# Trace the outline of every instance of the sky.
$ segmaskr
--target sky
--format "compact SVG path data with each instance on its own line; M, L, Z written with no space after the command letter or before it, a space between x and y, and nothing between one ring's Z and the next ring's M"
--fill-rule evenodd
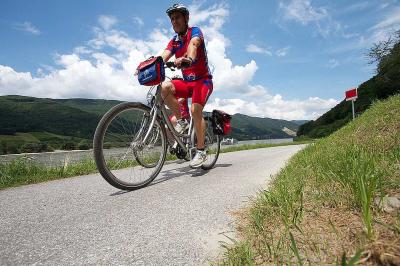
M189 26L198 26L204 33L210 67L213 73L214 90L206 106L205 110L220 109L232 114L240 113L252 116L291 120L316 119L344 99L344 92L365 82L375 74L375 65L369 63L366 54L373 44L386 39L393 32L400 29L400 1L395 0L345 1L277 0L273 1L182 1L190 10ZM120 0L116 1L98 0L41 1L1 0L0 5L0 95L21 95L52 98L77 98L110 99L145 102L148 87L140 86L133 73L140 62L153 55L160 55L174 34L165 10L174 2L164 1L142 1ZM177 74L167 71L167 76L171 77Z

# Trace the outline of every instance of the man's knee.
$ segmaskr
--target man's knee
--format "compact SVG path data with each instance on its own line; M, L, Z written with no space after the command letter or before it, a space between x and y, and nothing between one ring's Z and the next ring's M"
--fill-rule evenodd
M193 116L196 117L202 116L203 107L202 105L197 103L193 103L191 106L191 111Z
M167 97L170 94L174 94L174 87L172 83L173 82L163 82L161 86L161 91L163 98Z

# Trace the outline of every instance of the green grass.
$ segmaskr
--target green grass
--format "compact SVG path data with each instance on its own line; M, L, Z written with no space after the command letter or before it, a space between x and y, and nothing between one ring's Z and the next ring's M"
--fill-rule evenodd
M9 163L0 163L0 189L2 189L15 186L24 185L69 177L88 174L96 172L97 169L93 160L87 159L77 163L71 164L66 163L62 166L52 167L47 167L35 162L33 162L25 158L17 159Z
M400 191L400 94L382 102L377 102L361 116L327 138L319 140L297 153L272 181L268 190L259 193L248 212L248 224L243 230L243 241L227 248L229 256L240 256L233 251L245 243L250 243L254 257L253 263L295 264L320 262L333 263L340 261L344 251L352 252L365 248L368 243L380 242L384 243L388 239L379 239L379 237L400 237L399 232L395 235L381 227L377 227L374 220L385 215L373 205L374 198ZM345 242L337 239L346 239L348 230L356 231L353 242ZM336 226L346 220L349 228ZM352 227L359 221L362 225L359 229ZM229 257L220 263L229 265ZM385 217L386 221L395 220L392 216ZM386 227L396 228L396 222ZM325 233L318 232L319 228L325 228ZM379 228L380 234L374 234Z
M94 160L89 158L76 163L66 163L62 166L49 167L35 162L26 158L20 158L22 159L17 159L9 163L0 163L0 189L17 186L42 182L57 179L89 174L98 172ZM231 152L249 149L263 148L276 146L302 144L306 142L292 142L294 143L270 144L258 144L252 145L234 146L221 150L221 152ZM132 166L132 162L127 161L117 167L118 168L122 168ZM167 153L166 161L176 160L177 158L171 154ZM115 169L115 166L111 167Z

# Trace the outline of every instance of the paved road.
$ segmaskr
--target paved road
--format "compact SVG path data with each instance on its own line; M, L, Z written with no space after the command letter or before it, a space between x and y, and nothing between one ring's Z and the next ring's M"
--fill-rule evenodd
M218 240L229 241L222 233L233 234L234 220L230 213L249 204L249 197L255 195L258 190L263 188L271 175L276 173L293 154L304 146L286 146L221 154L215 169L208 172L190 169L187 162L167 164L153 184L143 189L131 192L124 192L116 189L109 185L97 174L77 177L0 191L0 265L69 265L73 264L176 265L205 265L221 251Z

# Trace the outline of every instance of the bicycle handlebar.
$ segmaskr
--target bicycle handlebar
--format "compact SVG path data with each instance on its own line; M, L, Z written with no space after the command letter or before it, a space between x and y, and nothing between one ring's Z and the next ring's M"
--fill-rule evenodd
M166 62L165 63L165 67L168 68L169 68L174 71L174 68L178 68L175 64L174 62L170 61ZM185 68L190 66L190 63L188 62L182 62L181 65L180 69L181 68Z
M170 68L175 68L176 67L174 63L175 62L169 61L167 62L165 62L165 67Z

